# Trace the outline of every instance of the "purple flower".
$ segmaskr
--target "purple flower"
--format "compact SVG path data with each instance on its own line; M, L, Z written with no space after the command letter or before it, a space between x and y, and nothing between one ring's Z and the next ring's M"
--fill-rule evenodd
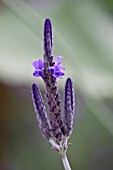
M53 67L49 67L50 72L57 78L60 78L65 75L63 71L65 70L65 68L61 66L61 61L63 57L59 56L57 56L56 59L56 61Z
M51 74L56 78L60 78L65 75L63 71L65 70L65 68L61 66L61 61L63 57L59 56L58 57L57 55L55 64L51 67L47 68L49 69ZM32 64L35 69L34 74L33 72L33 76L37 77L41 76L43 79L44 73L43 75L44 66L44 62L41 60L36 60L38 61L34 61Z
M36 60L38 61L34 61L32 64L35 69L34 74L33 72L33 76L38 77L40 76L43 77L44 63L42 60Z

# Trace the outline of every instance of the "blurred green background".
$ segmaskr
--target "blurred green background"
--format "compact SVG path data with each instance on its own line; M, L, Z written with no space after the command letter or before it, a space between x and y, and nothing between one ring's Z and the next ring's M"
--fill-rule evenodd
M75 88L76 104L74 126L74 130L69 141L70 143L67 154L73 170L113 170L113 1L111 0L31 0L0 0L0 170L63 170L63 166L59 155L52 150L50 145L41 135L33 108L31 97L31 84L34 82L38 84L44 95L44 88L42 80L32 76L33 70L31 62L40 58L41 59L43 55L43 22L48 16L52 21L53 25L54 43L54 56L59 55L63 56L63 65L66 69L66 75L63 79L59 79L58 82L59 89L62 95L62 102L63 100L63 95L64 83L67 77L72 77Z

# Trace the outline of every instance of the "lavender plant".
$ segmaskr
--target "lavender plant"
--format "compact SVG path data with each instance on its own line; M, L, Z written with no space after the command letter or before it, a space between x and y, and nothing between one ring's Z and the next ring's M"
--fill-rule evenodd
M62 78L63 75L64 77L64 72L65 68L61 66L61 62L62 58L61 56L57 56L56 58L56 62L53 61L53 52L52 31L52 25L50 19L47 18L45 21L44 28L44 51L43 60L38 60L33 62L32 64L35 70L33 74L33 76L37 77L41 77L43 79L45 86L46 99L48 108L48 114L47 114L43 99L40 90L36 84L32 84L32 97L35 110L39 125L40 128L42 132L42 134L51 144L53 149L58 152L61 156L65 170L71 170L66 154L66 153L68 146L68 140L71 134L73 129L72 127L73 123L74 111L74 107L75 103L74 98L74 93L73 84L71 78L67 78L64 91L64 111L62 111L61 107L61 103L60 94L58 91L57 82L57 78Z

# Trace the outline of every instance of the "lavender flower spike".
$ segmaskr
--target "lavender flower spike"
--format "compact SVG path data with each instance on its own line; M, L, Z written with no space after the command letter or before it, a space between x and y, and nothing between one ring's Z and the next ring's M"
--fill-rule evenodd
M65 136L69 137L72 132L73 128L72 129L74 114L74 107L75 105L74 92L73 86L71 78L68 78L66 82L65 89L65 94L64 109L64 128L65 128L64 130Z
M39 124L39 126L41 130L44 137L48 140L49 140L51 135L50 134L50 129L49 122L47 116L46 110L44 104L41 94L41 93L37 85L35 84L33 84L32 87L32 97L35 110L36 114Z
M66 156L66 152L68 147L68 140L72 132L72 128L74 113L74 91L72 82L70 77L67 79L65 87L64 111L62 111L61 101L60 94L58 90L57 82L57 78L61 78L65 75L64 72L65 68L61 65L62 57L57 55L55 63L54 58L52 54L53 47L52 36L52 25L50 19L46 18L44 25L44 51L43 60L37 60L33 62L32 63L33 66L35 70L34 71L33 76L42 78L45 86L45 90L46 102L48 109L48 115L47 115L43 100L41 94L41 93L37 85L35 84L32 85L32 97L35 110L39 124L39 126L41 130L43 135L51 144L53 149L58 152L61 156L64 166L65 170L71 170L68 160ZM61 113L63 112L64 114Z
M45 21L44 28L44 49L45 55L49 58L52 54L52 47L53 49L52 45L53 47L52 40L52 26L51 22L49 18L48 17Z

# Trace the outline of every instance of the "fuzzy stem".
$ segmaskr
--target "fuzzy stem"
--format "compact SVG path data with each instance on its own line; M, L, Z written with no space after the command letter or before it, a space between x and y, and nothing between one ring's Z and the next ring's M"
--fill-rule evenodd
M65 153L61 156L62 160L65 170L71 170L71 168L67 158L66 153Z

